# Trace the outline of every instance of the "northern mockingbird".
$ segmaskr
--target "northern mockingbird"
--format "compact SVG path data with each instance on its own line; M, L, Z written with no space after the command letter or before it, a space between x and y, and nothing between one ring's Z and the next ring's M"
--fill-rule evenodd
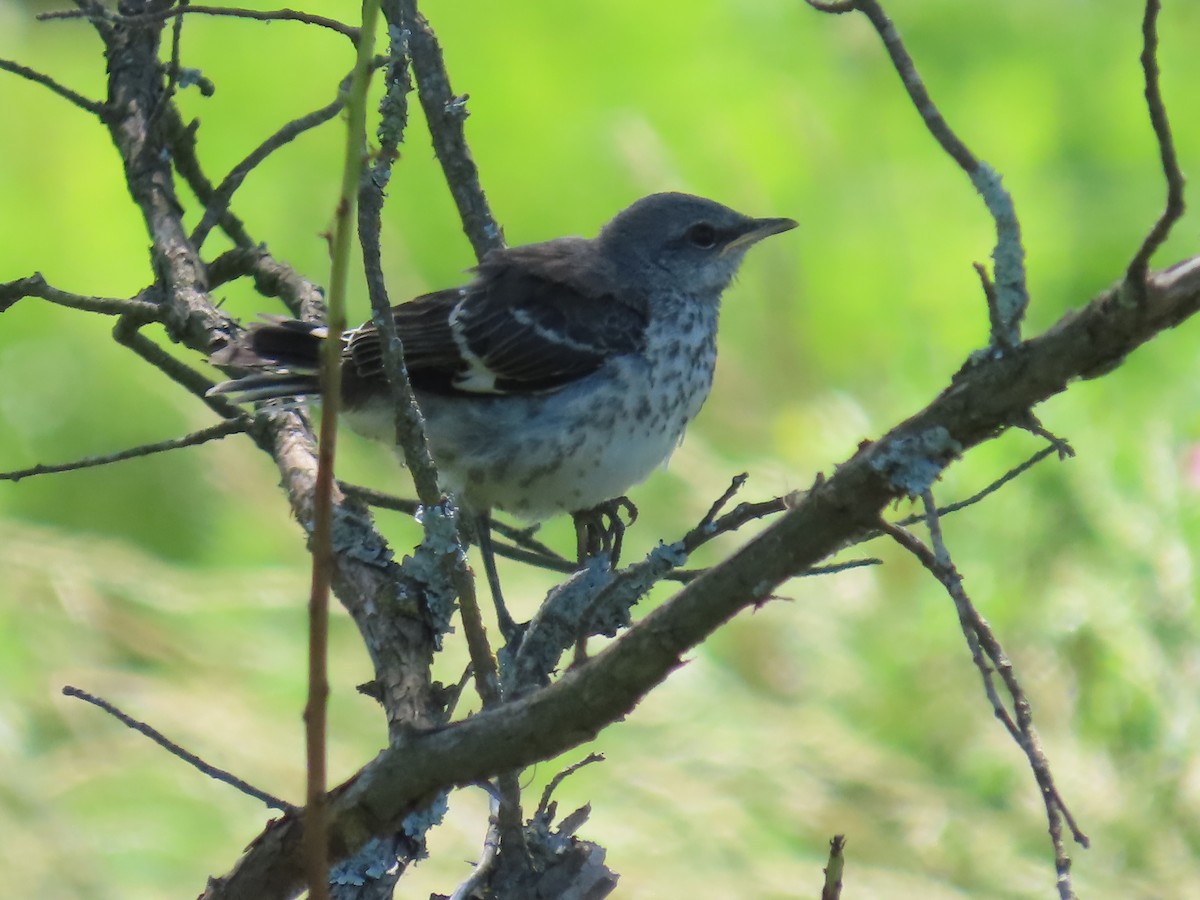
M750 245L797 225L788 218L751 218L711 200L680 193L661 193L642 198L616 215L593 239L570 237L489 252L466 285L421 296L392 309L411 381L426 422L429 445L444 485L485 522L490 509L501 509L529 520L588 510L624 494L667 460L709 394L714 372L719 301ZM273 317L250 326L237 340L212 355L214 364L255 371L213 389L246 400L318 395L318 361L326 330L320 325ZM346 421L356 431L389 443L394 441L392 401L375 326L370 321L343 335L343 408Z

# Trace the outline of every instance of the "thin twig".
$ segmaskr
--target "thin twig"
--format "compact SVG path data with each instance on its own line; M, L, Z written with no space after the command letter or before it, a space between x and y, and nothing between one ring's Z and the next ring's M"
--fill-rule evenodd
M979 613L964 589L961 576L954 565L942 535L937 507L931 492L927 491L922 496L927 524L931 536L932 550L903 528L885 522L882 529L918 559L943 586L953 601L975 665L980 674L993 711L1025 754L1043 798L1056 861L1057 883L1062 900L1075 897L1070 878L1070 860L1062 840L1061 825L1064 819L1076 842L1087 848L1090 840L1078 827L1055 784L1049 763L1033 725L1031 707L1009 660L987 622ZM993 677L999 673L1012 702L1012 713L1001 698Z
M688 554L721 534L731 533L752 521L785 511L790 501L788 497L777 497L766 501L752 502L743 502L727 513L714 520L710 518L713 510L694 528L686 534L681 541ZM717 510L733 495L728 491L713 507Z
M453 579L459 595L459 611L467 644L477 691L485 708L489 708L498 705L501 699L497 666L487 636L478 601L474 580L467 575Z
M137 731L202 773L214 779L227 784L247 795L264 803L267 807L287 812L295 811L295 807L283 800L252 786L228 772L213 766L171 741L151 726L132 718L107 701L73 686L63 686L62 693L66 696L80 699L97 707L114 717L131 729Z
M399 497L359 485L344 483L341 486L346 494L372 506L400 512L415 516L423 507L418 501ZM494 519L491 524L493 530L511 540L525 550L549 556L571 567L565 571L572 572L577 569L577 564L556 553L532 536L538 526L519 528Z
M110 454L84 458L70 463L47 465L41 464L25 469L8 472L0 472L0 481L18 481L27 477L65 472L106 465L117 462L197 445L247 431L250 425L248 416L225 421L182 437L147 444Z
M383 274L380 236L384 192L391 173L391 164L398 153L398 143L404 135L393 129L388 135L373 165L363 168L358 190L359 211L358 232L374 325L378 335L383 364L393 403L393 416L396 442L412 475L418 498L423 505L432 506L440 501L441 495L437 472L425 434L424 419L418 406L405 364L402 343L397 331ZM395 99L396 93L389 84L388 96ZM395 66L389 68L389 75L396 77Z
M326 313L325 295L320 285L299 274L292 266L275 258L264 247L237 247L220 255L208 265L208 275L215 285L248 275L253 277L255 289L264 296L280 298L291 313L304 321L324 321Z
M947 153L969 177L985 203L994 221L997 239L992 255L995 266L996 300L988 314L992 322L991 343L994 348L1009 349L1020 343L1020 325L1029 301L1020 228L1012 197L1002 185L999 175L986 163L977 158L951 128L932 99L893 23L876 0L856 0L852 3L822 3L809 0L809 5L823 12L844 13L852 7L865 14L878 34L909 96L929 131Z
M496 866L501 843L498 809L500 804L499 798L489 791L489 803L491 810L488 827L485 836L481 855L470 875L461 883L448 900L471 900L484 885Z
M1073 458L1076 454L1074 449L1067 440L1059 437L1045 427L1038 417L1030 410L1015 418L1015 424L1022 429L1049 442L1051 450L1057 453L1060 461L1064 461L1069 458Z
M834 14L841 14L854 11L857 7L855 0L806 0L808 5L819 11Z
M113 336L118 343L128 348L200 399L224 419L238 419L245 415L242 409L221 396L208 396L207 392L213 385L212 381L177 359L137 330L138 324L136 320L122 316L114 327Z
M465 140L464 123L467 116L466 95L458 96L453 94L440 47L430 25L417 9L416 0L397 0L400 22L388 20L391 26L407 29L414 73L418 87L418 95L427 120L435 151L456 204L464 230L479 260L489 251L503 246L503 234L492 213L481 185L478 170Z
M334 574L333 521L337 427L341 390L341 342L336 338L346 330L346 301L358 184L364 165L367 93L370 80L378 0L364 0L362 7L362 30L348 92L320 111L289 124L250 156L265 157L268 145L282 146L284 131L293 135L336 114L346 104L347 120L340 193L334 219L329 301L327 324L332 338L322 343L320 378L323 398L318 447L318 464L313 498L312 581L308 607L309 617L308 694L304 712L306 746L305 871L312 900L329 900L328 798L327 793L327 735L329 596ZM215 193L226 203L236 185L233 172ZM243 166L246 173L252 168L249 157Z
M156 303L139 299L108 298L75 294L55 288L48 284L39 272L30 276L10 282L0 284L0 314L25 297L36 297L65 307L108 315L128 315L142 322L158 319L162 308Z
M266 159L270 154L289 143L304 132L333 119L346 104L346 95L340 91L335 100L323 107L286 124L258 146L244 159L236 165L215 189L201 220L191 234L189 241L198 251L213 228L227 208L232 197L249 173Z
M496 819L499 832L502 856L499 861L510 869L518 868L522 871L529 871L532 867L528 843L525 832L521 800L520 770L513 770L499 774L496 780L501 795L496 813Z
M544 544L531 536L534 529L516 527L495 519L490 519L491 529L511 540L514 544L493 541L492 545L497 555L550 571L567 574L577 571L579 564L555 552ZM426 508L418 501L399 497L359 485L339 481L339 487L347 496L374 507L396 511L415 517Z
M181 54L183 19L182 14L173 21L170 59L166 69L168 78L165 88L159 93L152 112L148 119L147 130L157 130L165 115L172 115L178 119L178 112L174 102L184 69L181 62ZM211 96L215 90L214 85L197 70L189 70L187 74L191 80L185 83L195 84L204 96ZM177 0L179 9L186 8L190 0Z
M118 21L134 23L163 21L189 14L239 18L263 21L293 21L325 28L340 34L357 44L359 29L336 20L322 16L288 9L268 11L196 5L176 7L162 11L116 17ZM43 12L36 17L40 22L58 19L94 19L96 14L81 10ZM105 20L115 18L110 15Z
M1057 454L1062 458L1062 451L1056 443L1042 449L1020 464L1007 472L973 495L963 500L938 508L937 512L939 517L944 517L978 503L1043 460L1052 455ZM925 514L914 514L893 524L904 527L926 520ZM871 538L878 536L878 532L873 532Z
M102 118L106 113L106 106L102 103L90 99L62 85L49 76L28 67L7 59L0 58L0 70L5 70L45 87L85 111Z
M824 880L821 895L821 900L839 900L841 894L844 870L844 851L846 840L843 835L835 835L830 841L830 850L827 864L824 870Z
M586 766L597 763L604 762L606 758L603 753L591 752L583 759L567 767L553 776L544 789L537 810L537 815L543 816L548 814L552 796L562 782L568 777Z
M1157 19L1160 9L1160 0L1147 0L1142 24L1143 44L1140 60L1144 75L1146 103L1158 145L1162 167L1167 182L1167 195L1165 209L1146 236L1127 269L1124 283L1134 291L1136 299L1140 302L1144 299L1149 262L1154 253L1167 238L1172 228L1184 213L1184 177L1180 169L1173 140L1168 116L1161 92L1157 52L1158 46Z
M214 206L216 188L204 173L196 149L196 133L199 127L199 119L193 119L190 124L185 125L175 104L165 104L163 118L165 135L170 147L171 161L175 169L187 184L200 202L206 207ZM265 251L259 248L247 232L242 221L227 208L219 215L219 223L222 229L241 250L255 249ZM210 289L220 282L210 281Z
M468 663L458 681L447 693L443 713L443 724L452 720L457 705L468 683L472 677L472 666Z

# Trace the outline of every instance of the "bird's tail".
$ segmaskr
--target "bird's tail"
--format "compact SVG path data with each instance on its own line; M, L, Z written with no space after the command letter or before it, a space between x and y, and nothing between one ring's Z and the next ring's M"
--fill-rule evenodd
M324 325L311 324L279 316L263 316L263 321L251 324L240 336L212 354L209 359L216 366L247 370L247 374L215 385L208 391L208 395L229 395L237 402L308 397L320 394L319 370L321 349L328 332Z

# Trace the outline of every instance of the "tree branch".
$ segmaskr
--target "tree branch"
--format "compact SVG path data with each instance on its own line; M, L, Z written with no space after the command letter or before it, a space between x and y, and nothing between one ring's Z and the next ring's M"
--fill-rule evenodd
M433 30L417 8L416 0L391 0L383 6L389 25L407 30L419 98L427 120L434 147L463 224L464 230L479 260L490 250L503 246L503 234L492 213L480 182L478 170L465 140L464 123L468 113L466 107L467 95L457 96L453 94L440 48Z
M960 373L953 385L921 411L860 450L727 561L705 572L587 663L528 696L435 731L413 735L403 746L388 750L332 794L331 853L335 859L352 852L371 835L387 833L407 813L448 785L464 785L554 756L590 739L601 729L629 714L641 698L679 665L681 656L740 610L760 602L791 576L813 565L878 522L887 505L908 494L913 474L931 479L964 450L994 437L1026 410L1061 391L1084 372L1116 362L1161 331L1180 323L1200 309L1200 256L1150 277L1146 303L1135 308L1120 302L1117 288L1109 289L1084 308L1005 355L984 360ZM299 889L298 839L302 824L292 816L263 832L231 874L210 884L205 900L287 897Z

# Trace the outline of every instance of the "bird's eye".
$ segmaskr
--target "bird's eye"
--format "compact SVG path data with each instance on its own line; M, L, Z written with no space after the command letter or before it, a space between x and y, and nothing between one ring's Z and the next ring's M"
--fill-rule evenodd
M695 247L702 249L710 249L714 247L717 241L717 231L710 223L702 222L690 227L685 234L686 240Z

